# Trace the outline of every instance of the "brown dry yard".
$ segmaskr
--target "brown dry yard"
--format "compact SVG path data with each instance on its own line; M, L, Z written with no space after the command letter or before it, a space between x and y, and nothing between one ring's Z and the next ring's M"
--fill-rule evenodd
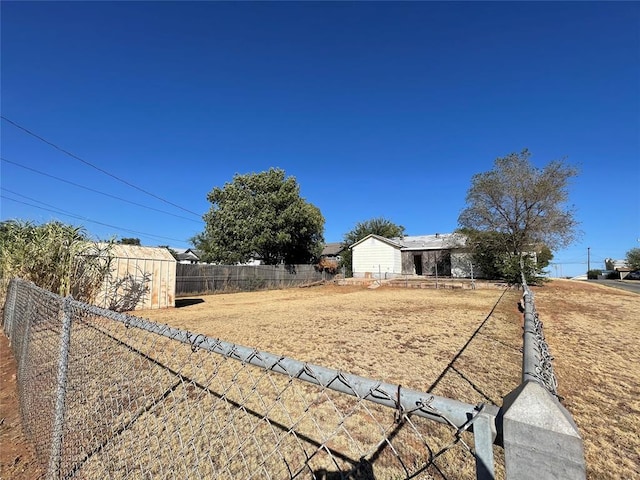
M516 305L521 292L507 291L500 302L501 291L491 289L454 291L383 288L373 290L356 287L325 286L314 288L197 297L205 301L171 311L147 311L144 316L178 327L318 364L472 403L491 401L500 405L502 397L519 384L521 369L521 318ZM582 282L557 280L534 290L559 381L558 391L569 411L573 414L584 440L589 479L640 478L640 295ZM450 362L498 303L489 319L451 368L447 369Z
M490 402L500 405L504 396L519 384L521 363L521 317L516 305L521 292L495 289L463 290L426 290L383 287L373 290L357 286L327 286L206 296L178 300L182 308L136 312L140 316L176 327L328 367L471 403ZM584 439L588 479L640 478L640 328L638 310L640 299L639 295L583 282L557 280L535 290L536 302L551 350L564 404L573 415ZM20 452L19 465L30 465L29 451L16 444L20 438L15 431L19 422L11 421L1 425L0 478L31 478L20 474L15 455ZM2 418L13 418L17 408L12 403L10 372L3 372Z

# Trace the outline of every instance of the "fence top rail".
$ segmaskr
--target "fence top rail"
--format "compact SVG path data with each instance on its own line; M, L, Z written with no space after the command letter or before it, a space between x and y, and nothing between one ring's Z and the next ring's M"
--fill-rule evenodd
M190 346L193 351L203 350L261 368L285 375L323 387L396 409L399 418L408 413L461 429L473 430L472 423L481 410L494 417L498 412L483 405L474 405L455 400L405 388L400 385L391 384L332 369L282 356L235 344L201 334L197 334L152 321L80 302L70 297L65 299L48 291L47 294L67 303L67 308L77 309L98 316L119 322L130 328L135 328L173 339ZM18 280L29 288L46 291L27 281Z
M538 314L535 307L534 296L526 281L524 274L522 274L522 279L523 295L522 300L524 324L523 327L523 349L522 382L532 381L536 382L544 387L557 398L557 378L554 372L552 361L553 357L551 354L543 332L543 325L539 318Z

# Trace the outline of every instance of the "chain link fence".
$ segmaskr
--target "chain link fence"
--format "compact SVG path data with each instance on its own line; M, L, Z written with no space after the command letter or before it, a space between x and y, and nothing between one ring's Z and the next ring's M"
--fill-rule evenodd
M48 478L203 478L317 479L494 478L493 448L497 408L489 405L472 405L305 363L114 312L58 296L15 278L10 284L2 322L17 360L20 407L26 433L31 439Z
M524 292L520 305L523 315L523 358L522 381L533 381L537 382L547 389L553 395L558 397L557 390L557 379L553 367L553 357L551 353L543 331L543 324L535 307L534 294L528 286L523 274L522 279L522 284Z

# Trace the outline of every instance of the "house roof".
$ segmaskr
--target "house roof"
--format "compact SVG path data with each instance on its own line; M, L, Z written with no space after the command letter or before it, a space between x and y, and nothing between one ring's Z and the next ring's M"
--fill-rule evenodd
M340 254L344 249L343 244L339 242L335 242L337 243L327 243L324 247L321 254L323 256L335 256Z
M194 248L179 248L169 247L176 253L179 260L199 260L202 255L200 251Z
M466 243L466 237L457 233L442 234L436 233L438 234L413 236L406 236L402 238L393 238L402 246L402 250L437 250L457 248L464 248Z
M194 252L189 249L188 249L182 253L177 253L177 259L183 261L181 260L198 261L199 257L193 253Z
M460 234L453 233L447 234L440 234L411 236L388 238L373 234L367 236L350 246L352 248L370 238L374 238L402 251L423 250L438 250L460 248L464 248L466 244L466 237Z
M187 250L193 253L193 254L199 258L200 258L203 256L203 252L201 250L194 248L190 248Z
M402 248L402 245L398 241L384 237L374 234L370 234L348 247L351 249L370 238L374 238L384 243L386 243L395 248Z

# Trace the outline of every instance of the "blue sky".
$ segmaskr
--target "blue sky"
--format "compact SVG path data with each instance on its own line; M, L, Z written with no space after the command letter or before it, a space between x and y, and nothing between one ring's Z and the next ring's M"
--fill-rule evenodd
M575 206L583 235L572 247L556 252L551 274L573 275L585 272L589 246L592 268L602 267L604 257L621 258L640 242L640 3L411 2L231 3L205 2L6 2L1 3L1 115L99 168L157 196L151 197L44 143L2 119L1 126L1 219L58 220L83 226L96 237L139 237L145 245L189 246L188 239L204 228L200 216L210 207L205 196L214 187L232 181L233 175L280 167L299 181L302 196L320 209L325 218L325 241L336 242L359 221L382 216L404 226L408 235L454 231L473 174L492 169L494 158L528 148L537 167L562 157L582 170L570 186L570 203ZM155 210L125 203L113 197L122 197Z

